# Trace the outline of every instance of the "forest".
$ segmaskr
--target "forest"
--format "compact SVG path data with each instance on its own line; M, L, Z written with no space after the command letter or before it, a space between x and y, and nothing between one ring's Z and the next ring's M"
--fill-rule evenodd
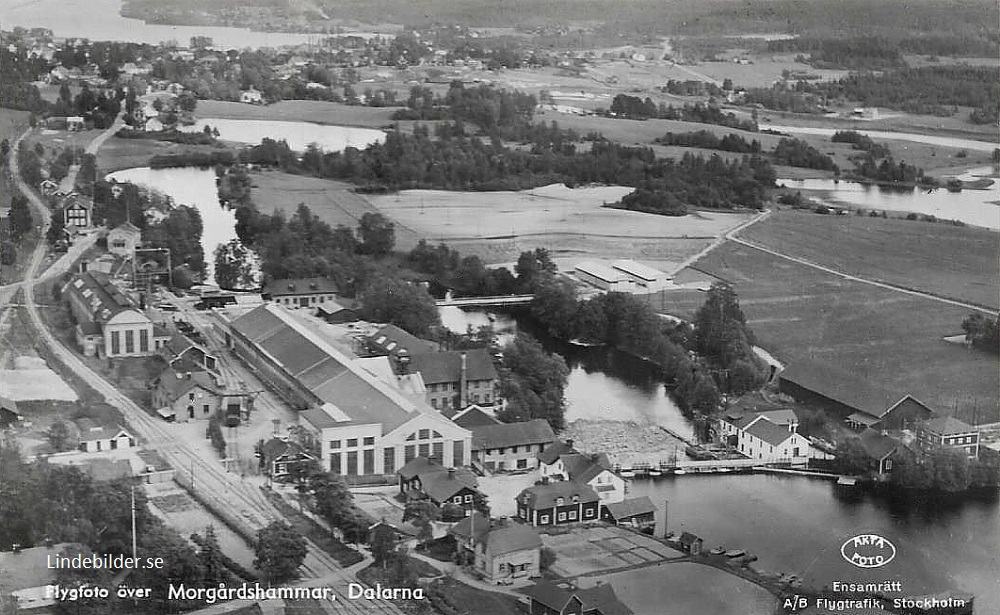
M759 128L754 120L741 120L733 113L725 113L717 105L700 103L688 104L678 107L661 102L657 104L648 97L644 99L624 94L620 94L615 96L610 107L607 112L610 116L631 119L658 119L677 120L707 124L719 125L752 132L756 132Z
M654 142L658 144L711 149L740 153L760 153L762 148L758 140L748 141L741 136L733 133L729 133L721 138L706 129L692 132L680 133L667 132L664 136L656 138Z
M904 54L915 54L937 56L994 57L999 51L996 40L991 40L987 37L975 36L962 37L939 35L905 36L861 35L836 37L808 35L788 39L767 41L767 51L775 53L808 53L807 63L817 68L875 71L906 66Z

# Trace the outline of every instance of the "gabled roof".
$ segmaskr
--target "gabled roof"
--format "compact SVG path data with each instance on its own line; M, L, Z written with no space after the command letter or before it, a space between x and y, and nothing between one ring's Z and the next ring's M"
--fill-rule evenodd
M108 275L93 270L76 275L64 286L63 292L77 298L80 303L87 306L92 320L103 324L119 313L131 310L137 313L142 314L137 305L122 291L112 283Z
M471 515L463 518L449 529L449 533L465 539L473 537L479 542L491 530L491 521L488 517L475 510Z
M568 443L561 441L557 441L551 445L546 447L540 452L536 456L539 461L547 465L554 464L563 454L577 454L578 452Z
M575 268L577 271L585 273L598 278L604 281L611 282L623 281L628 279L624 273L601 263L587 261L577 264Z
M157 386L165 391L171 401L175 401L194 388L199 387L213 394L219 394L218 386L215 380L209 373L202 371L180 373L168 367L159 377Z
M643 496L636 498L631 498L618 502L605 504L608 511L615 520L618 521L640 515L646 515L655 513L656 508L648 496Z
M754 436L764 441L773 446L777 446L795 435L787 429L777 425L766 418L762 417L758 420L754 421L752 425L746 429L746 433Z
M696 535L685 531L681 535L679 539L680 543L686 546L689 546L702 539Z
M418 338L395 325L389 324L381 328L366 338L368 346L385 354L395 355L404 348L412 356L419 353L436 352L439 347L432 342ZM425 376L424 383L428 382Z
M555 441L555 435L547 421L543 419L535 419L527 422L493 424L473 428L472 450L481 450L503 448L526 445L543 444L550 444Z
M407 482L415 478L419 479L422 491L429 497L437 502L443 502L457 494L465 488L476 490L478 486L478 482L474 474L464 467L454 468L445 467L425 457L417 457L406 464L396 472Z
M653 281L666 278L667 274L663 272L632 260L617 260L611 263L612 268L640 278L649 281Z
M573 496L578 496L581 503L596 502L600 499L598 495L589 485L570 480L551 482L547 484L537 485L524 489L518 496L518 502L522 503L531 509L536 510L552 508L556 506L557 498L562 497L564 501L563 505L571 504Z
M16 401L7 397L0 395L0 408L6 409L16 413L17 411L17 405Z
M518 551L540 549L543 545L539 534L533 527L517 523L508 523L507 525L493 529L485 536L486 547L490 554L495 556Z
M364 424L381 423L385 434L410 419L420 408L392 385L382 382L341 351L296 319L290 312L273 303L266 303L252 310L231 323L232 330L252 343L269 359L283 368L286 373L297 380L316 397L318 404L327 403L339 410L336 415L330 415L340 424ZM314 418L321 422L327 422L313 412L309 422Z
M582 610L585 615L596 613L603 615L633 615L632 611L618 599L612 586L606 583L587 589L567 589L560 587L549 581L542 581L524 590L528 597L558 612L562 612L574 597L582 603Z
M951 417L938 417L924 422L922 426L924 430L945 436L949 435L975 433L977 429L962 421Z
M451 407L441 413L460 426L475 431L475 428L480 427L500 424L497 420L477 405L474 404L462 410L457 412Z
M127 221L113 228L109 233L126 233L136 235L141 235L141 229L129 221Z
M462 355L465 354L466 374L466 380L494 380L497 376L492 357L487 349L475 349L464 351L430 352L415 352L410 348L411 358L409 369L413 371L420 372L425 384L451 383L460 381L462 369Z
M849 407L866 413L875 417L882 417L888 409L899 403L904 396L897 392L893 392L873 382L841 369L831 364L810 359L796 358L780 374L780 379L794 384Z
M328 278L318 277L311 278L279 279L265 283L261 293L269 296L282 296L338 293L338 289L334 281Z
M308 456L300 444L294 442L274 437L265 442L262 447L262 452L265 458L268 462L272 462L284 456L295 456L304 455Z
M868 455L872 458L880 461L891 455L897 448L899 444L896 440L884 435L873 429L866 429L859 435L862 446Z
M81 418L74 421L80 432L80 441L83 442L101 440L115 438L122 434L131 437L129 433L120 426L116 425L99 425L88 418Z
M605 453L591 454L572 453L562 456L563 461L568 477L571 481L577 481L583 483L588 483L604 471L609 471L612 466L608 457Z

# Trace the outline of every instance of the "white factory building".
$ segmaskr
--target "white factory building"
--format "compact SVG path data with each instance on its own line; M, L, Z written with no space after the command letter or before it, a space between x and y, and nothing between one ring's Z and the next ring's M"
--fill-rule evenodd
M589 261L577 264L575 268L575 274L580 280L605 291L614 292L633 292L633 283L625 273L601 263Z
M669 280L667 274L661 271L631 260L616 260L611 265L613 269L622 272L637 288L638 292L646 291L651 292L663 289L669 285Z

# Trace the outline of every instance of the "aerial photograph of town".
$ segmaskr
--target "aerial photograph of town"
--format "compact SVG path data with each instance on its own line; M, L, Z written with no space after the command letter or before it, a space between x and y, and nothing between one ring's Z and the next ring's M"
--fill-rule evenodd
M0 615L1000 615L1000 4L995 0L0 0Z

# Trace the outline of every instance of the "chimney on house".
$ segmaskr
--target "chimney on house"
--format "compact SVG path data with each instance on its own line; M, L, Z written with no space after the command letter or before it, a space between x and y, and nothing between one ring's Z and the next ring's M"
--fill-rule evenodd
M467 353L462 352L460 356L461 360L459 390L459 397L460 407L463 409L468 406L467 381Z
M409 365L411 360L409 352L404 347L397 352L395 356L396 370L398 375L404 375L409 373Z
M454 479L456 471L454 467L449 467L448 470L448 478L449 480Z
M316 282L310 282L309 284L309 288L312 290L318 290L318 283Z

